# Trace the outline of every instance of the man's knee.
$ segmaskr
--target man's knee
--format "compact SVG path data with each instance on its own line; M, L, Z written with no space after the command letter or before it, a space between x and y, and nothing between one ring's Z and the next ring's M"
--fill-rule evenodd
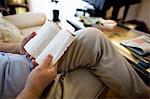
M99 30L95 28L91 27L90 27L88 28L87 28L76 31L76 33L79 38L84 38L82 37L92 39L94 38L94 39L99 36L103 36L103 33Z

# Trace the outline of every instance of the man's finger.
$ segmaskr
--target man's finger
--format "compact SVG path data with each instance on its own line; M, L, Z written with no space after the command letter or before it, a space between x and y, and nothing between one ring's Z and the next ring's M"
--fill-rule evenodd
M46 57L41 65L41 66L45 67L49 67L52 61L52 57L49 53L47 56L48 57Z
M32 59L32 63L35 67L36 66L39 64L34 60L36 59Z
M52 76L55 78L57 74L57 71L58 65L56 64L54 65L50 67L49 67L48 71L51 75Z
M24 47L27 42L37 34L35 32L31 32L33 33L24 38L21 44L20 53L21 54L25 54L26 51L25 51Z
M26 37L26 42L27 42L37 34L34 32L32 32L31 35L30 35Z

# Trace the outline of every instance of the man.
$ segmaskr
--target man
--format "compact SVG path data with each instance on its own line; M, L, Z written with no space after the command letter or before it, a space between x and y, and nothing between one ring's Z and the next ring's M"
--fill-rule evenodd
M51 67L50 68L50 64L52 60L52 56L48 55L46 59L44 60L43 64L40 65L35 68L29 75L25 86L21 93L18 95L17 99L39 99L41 95L44 90L48 85L48 84L52 82L56 76L57 72L57 65L55 65Z
M149 89L139 77L136 73L132 67L119 53L114 47L108 39L98 29L92 28L85 28L87 29L82 29L76 32L76 38L68 49L58 62L57 75L54 82L51 86L47 88L46 92L44 94L47 92L46 97L51 99L55 98L60 99L60 98L69 99L77 99L75 98L84 99L88 99L99 98L103 97L105 90L109 88L120 97L136 98L137 97L149 97ZM37 77L38 76L31 76L37 74L33 71L43 70L41 69L36 69L39 67L44 67L45 63L47 68L49 63L44 62L42 66L37 66L30 74L30 70L33 66L30 60L23 55L9 56L7 54L8 58L6 56L5 59L9 59L11 62L11 57L13 60L13 66L15 67L8 66L9 70L3 69L5 72L5 78L6 79L0 80L2 84L2 80L11 86L7 87L3 86L3 89L1 89L0 94L4 97L1 98L13 98L19 94L19 98L29 97L31 96L40 97L43 90L47 84L43 84L43 88L40 83L38 88L33 88L32 93L28 93L27 89L31 87L30 92L35 83L41 82L41 76ZM7 60L0 62L3 64L9 63ZM0 56L1 60L6 54L6 53ZM51 71L55 71L55 65ZM49 80L45 82L49 83L53 80ZM29 74L29 78L26 83L26 80ZM19 75L15 73L21 71ZM14 77L6 77L12 75ZM6 65L1 67L6 68ZM16 59L13 57L19 57ZM40 88L42 91L38 91ZM5 90L5 92L1 92L1 91ZM51 77L54 78L55 75ZM36 94L38 92L41 94ZM15 85L15 88L12 87ZM10 72L8 74L6 72ZM1 79L4 77L0 77ZM36 80L31 79L37 79Z

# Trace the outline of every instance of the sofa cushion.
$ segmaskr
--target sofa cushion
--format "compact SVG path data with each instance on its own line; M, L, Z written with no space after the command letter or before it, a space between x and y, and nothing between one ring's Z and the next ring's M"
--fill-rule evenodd
M16 43L21 42L22 38L22 34L21 36L20 31L15 25L8 21L2 18L0 18L0 42L9 42L7 43L11 42Z
M40 28L42 26L36 26L34 27L26 28L19 30L21 31L21 35L23 35L25 37L33 32L34 32Z

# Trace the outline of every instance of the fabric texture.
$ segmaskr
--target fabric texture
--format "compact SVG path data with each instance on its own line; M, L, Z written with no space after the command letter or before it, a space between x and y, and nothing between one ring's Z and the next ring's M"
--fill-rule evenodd
M55 82L48 94L46 99L97 99L101 98L102 94L103 91L108 87L120 96L125 97L131 98L132 99L141 95L145 93L146 87L144 83L139 77L132 67L127 61L111 43L108 39L102 32L97 29L93 28L85 28L87 29L82 29L76 32L76 38L72 44L65 53L59 61L58 64L58 73L61 75L57 78L56 78Z
M58 74L53 85L49 88L48 86L42 98L53 99L100 99L104 90L108 87L117 94L123 97L127 97L132 99L141 95L145 92L146 86L136 73L132 67L127 61L115 48L107 38L98 29L92 28L85 28L87 29L82 29L76 32L76 38L74 41L61 58L58 63ZM0 99L14 98L20 92L24 86L26 78L29 73L29 64L32 62L26 60L23 55L13 55L9 56L9 55L2 54L0 57L0 63L2 63L0 67L0 96L6 96Z
M24 55L20 55L8 53L7 54L5 53L0 52L0 99L14 99L21 91L23 89L26 82L27 77L30 72L30 68L32 68L32 64L30 60Z
M35 27L31 27L19 30L21 31L21 35L24 37L28 36L29 35L33 32L38 31L36 30L40 29L41 26L33 26Z
M22 36L19 29L13 24L10 22L2 18L0 18L0 42L6 42L11 43L9 42L14 43L16 43L21 42L22 38Z

